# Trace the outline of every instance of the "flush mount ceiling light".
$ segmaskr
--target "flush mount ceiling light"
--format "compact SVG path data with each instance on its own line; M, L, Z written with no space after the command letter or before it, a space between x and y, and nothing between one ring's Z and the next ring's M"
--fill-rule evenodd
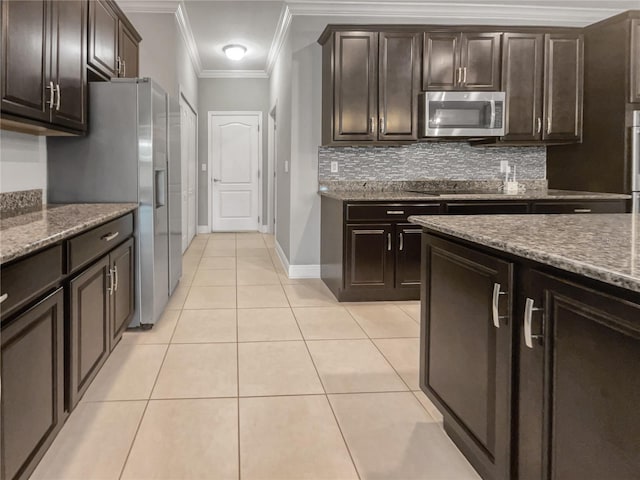
M236 44L230 44L223 47L223 51L228 58L232 60L241 60L245 55L247 50L244 46Z

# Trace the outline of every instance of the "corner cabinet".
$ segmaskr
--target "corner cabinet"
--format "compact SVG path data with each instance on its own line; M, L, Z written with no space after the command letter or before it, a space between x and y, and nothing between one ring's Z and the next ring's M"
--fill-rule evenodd
M487 32L426 32L424 36L422 90L457 90L496 91L500 89L500 46L501 33Z
M514 296L513 263L434 237L426 235L423 247L424 284L422 288L422 316L421 334L422 356L420 378L421 387L445 416L445 429L484 479L510 479L511 445L511 369L513 325L510 313Z
M87 64L93 73L104 79L109 79L115 77L125 77L132 78L138 76L138 46L141 40L140 36L114 1L110 0L91 0L89 4L89 35Z
M87 127L86 54L87 34L86 19L88 2L83 0L55 1L47 0L29 1L2 1L2 70L1 103L2 127L20 131L43 134L53 134L57 131L68 133L83 133Z
M417 96L419 92L420 57L421 53L420 33L401 31L375 32L367 31L334 31L323 42L323 144L387 142L392 141L417 141Z

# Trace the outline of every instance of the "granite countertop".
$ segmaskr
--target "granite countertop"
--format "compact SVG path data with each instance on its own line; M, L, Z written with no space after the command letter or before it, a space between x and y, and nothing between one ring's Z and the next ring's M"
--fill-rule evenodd
M130 203L104 203L100 204L55 204L44 206L42 210L0 220L0 265L82 232L100 224L136 209L138 204Z
M317 192L321 195L344 201L426 201L434 202L456 200L604 200L631 199L629 195L621 194L559 190L550 189L548 190L533 190L518 194L507 194L499 192L449 193L434 195L404 191L349 190L330 190Z
M411 216L408 220L429 230L453 236L524 258L640 293L640 214L593 214L587 215L555 214L551 215L507 215Z

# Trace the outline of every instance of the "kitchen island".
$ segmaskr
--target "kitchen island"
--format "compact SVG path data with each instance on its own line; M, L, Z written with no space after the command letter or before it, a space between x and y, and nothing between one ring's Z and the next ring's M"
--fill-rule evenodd
M484 478L495 479L521 478L635 478L640 470L639 427L640 378L636 372L640 361L640 216L636 214L572 215L412 216L409 221L422 227L421 344L420 387L443 413L445 430Z

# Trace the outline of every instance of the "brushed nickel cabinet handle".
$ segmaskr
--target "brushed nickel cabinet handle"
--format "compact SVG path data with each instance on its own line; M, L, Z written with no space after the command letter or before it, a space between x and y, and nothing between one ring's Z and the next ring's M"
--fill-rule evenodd
M404 233L400 232L399 237L399 250L402 251L403 251L403 234Z
M500 283L494 283L493 289L492 300L492 313L493 323L496 328L500 328L500 319L509 318L506 316L499 316L499 299L500 295L505 295L508 293L500 291L501 287Z
M385 132L385 124L384 117L381 116L379 120L379 132L380 134L384 134Z
M56 84L57 101L56 102L56 111L58 111L60 110L61 98L61 92L60 85L58 84Z
M525 345L529 348L533 349L533 340L543 339L543 335L532 335L532 318L533 312L542 311L544 308L534 308L534 302L531 298L527 298L525 302L524 319L524 333Z
M117 292L118 290L118 271L117 266L114 266L113 268L114 282L114 291Z
M9 297L8 293L5 293L0 296L0 304L7 300L8 296Z
M549 134L551 133L551 118L549 117L547 117L547 122L546 133Z
M390 251L391 251L391 233L388 233L387 236L387 250Z
M456 71L454 83L456 84L460 84L461 82L461 68L457 68Z
M369 131L371 134L375 133L375 119L372 115L369 120Z
M108 233L101 237L101 239L108 242L118 237L119 233L120 232L115 232L111 233Z
M387 210L386 213L388 215L402 215L405 213L404 210Z
M121 66L122 62L120 56L117 56L116 61L116 72L118 76L120 76L121 70Z
M126 77L126 62L124 59L122 62L122 76L125 77Z
M537 120L537 129L536 133L539 134L541 133L542 129L542 121L541 117L538 117Z
M112 296L114 291L113 268L109 268L109 270L107 274L107 276L109 279L109 285L107 288L107 290L110 296Z
M586 208L575 208L574 211L574 213L591 213L592 211L592 209Z
M463 85L466 84L467 80L467 67L464 67L463 70L463 76L462 83Z
M50 81L48 87L46 88L50 90L50 97L48 102L47 103L51 109L53 109L55 104L55 89L53 81Z

